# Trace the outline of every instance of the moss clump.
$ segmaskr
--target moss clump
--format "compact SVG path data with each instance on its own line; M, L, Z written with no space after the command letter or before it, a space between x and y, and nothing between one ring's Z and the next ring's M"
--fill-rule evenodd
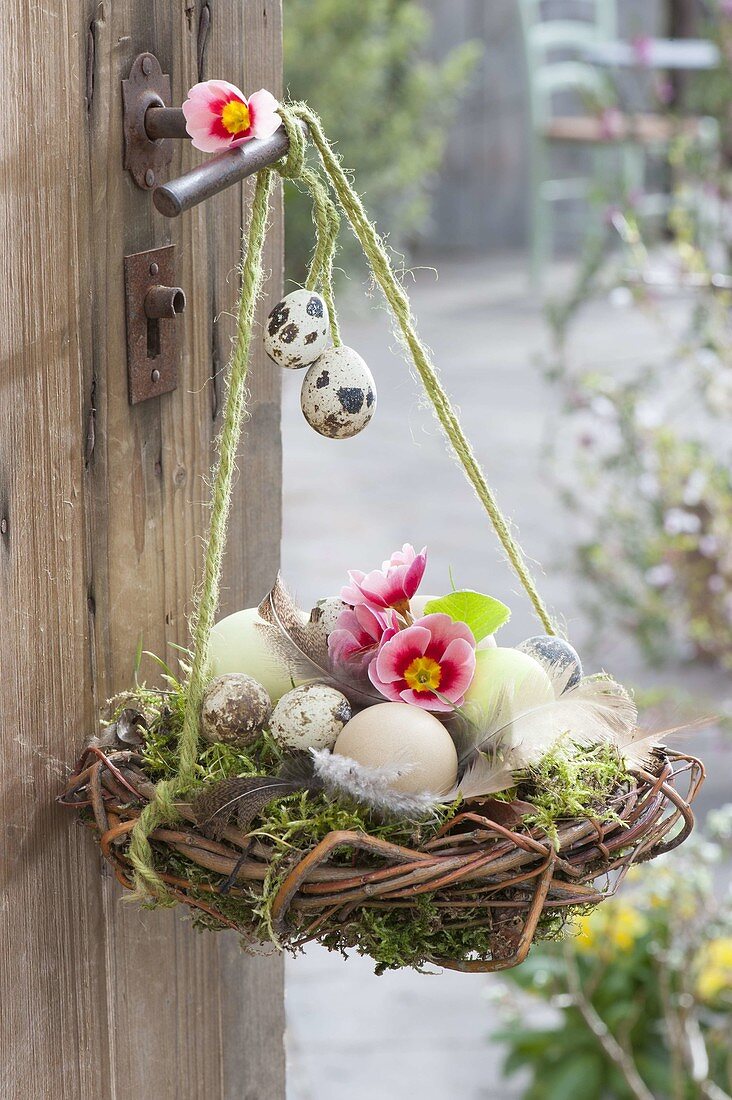
M203 869L163 845L154 845L156 868L189 881L189 895L216 908L220 914L238 925L246 945L258 940L276 940L271 923L271 905L290 868L335 829L364 832L401 846L422 847L460 808L460 802L437 809L429 819L419 822L381 819L361 806L333 801L324 795L302 792L278 798L262 811L251 834L272 846L271 866L263 884L238 884L221 895L221 876ZM317 938L329 949L345 952L353 949L376 960L377 972L409 966L420 968L432 959L490 959L499 942L483 908L478 907L479 889L465 891L461 900L477 904L451 909L433 895L417 895L408 908L359 906L341 926L326 925ZM521 828L540 828L556 845L560 822L589 816L604 821L618 819L611 801L628 778L616 751L608 746L580 751L567 740L518 779L517 785L502 796L506 800L519 799L534 806ZM140 687L115 703L110 712L112 722L123 708L134 705L146 715L147 727L140 750L146 772L154 782L177 774L177 742L183 723L186 696L182 685L166 673L171 690L162 692ZM233 776L276 772L281 762L282 752L266 732L244 750L225 744L201 745L192 792L209 783ZM538 935L556 939L567 917L566 909L545 913ZM294 913L283 948L295 950L311 917ZM194 924L203 930L220 929L226 925L204 910L192 910ZM353 853L345 847L332 853L331 862L349 865Z

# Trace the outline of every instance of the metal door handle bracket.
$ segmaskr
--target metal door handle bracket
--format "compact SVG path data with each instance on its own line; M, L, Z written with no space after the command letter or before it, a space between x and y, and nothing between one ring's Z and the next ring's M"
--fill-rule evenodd
M174 285L174 245L163 247L125 256L124 261L129 400L133 405L173 390L177 387L177 326L174 319L185 310L186 301L183 289Z

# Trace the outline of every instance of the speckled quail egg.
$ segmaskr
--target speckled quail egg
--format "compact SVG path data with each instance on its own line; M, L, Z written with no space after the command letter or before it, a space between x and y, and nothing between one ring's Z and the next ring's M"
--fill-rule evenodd
M545 667L551 666L559 673L567 674L568 678L565 690L570 689L577 685L583 677L583 670L581 660L575 649L564 639L556 636L548 635L539 635L527 639L516 647L519 651L527 654L532 657Z
M338 597L328 597L319 600L311 612L306 628L314 643L322 647L326 647L328 637L336 627L338 619L343 611L347 609L348 605Z
M376 407L376 390L373 377L365 362L354 349L344 346L328 348L308 370L303 382L301 394L301 408L306 420L321 435L335 439L345 439L357 434L370 422Z
M321 749L332 748L345 724L350 720L352 712L348 699L338 691L324 684L312 683L295 688L282 697L272 712L269 726L270 732L277 743L284 748L302 750L310 748Z
M269 719L272 708L270 697L264 687L252 677L242 673L232 673L217 677L208 685L204 697L201 714L201 736L208 742L222 742L244 748L253 742Z
M292 292L276 305L269 315L265 326L264 347L270 358L284 368L298 369L311 364L320 357L329 342L329 318L327 306L321 295L305 289L299 289Z

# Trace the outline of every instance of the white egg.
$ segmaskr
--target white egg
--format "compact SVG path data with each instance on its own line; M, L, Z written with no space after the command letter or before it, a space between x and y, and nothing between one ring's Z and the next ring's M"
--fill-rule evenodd
M250 608L230 615L219 621L212 629L209 650L209 668L212 678L229 673L246 673L263 686L274 703L293 686L291 674L286 665L267 642L265 633L258 627L262 625L257 608Z
M331 749L352 713L350 704L342 693L324 684L313 683L300 686L290 691L279 700L272 713L269 725L270 732L277 743L284 748L302 750L310 748L319 749Z
M523 688L530 691L534 705L549 702L554 698L554 692L550 681L543 667L532 657L516 649L507 647L493 647L476 652L476 669L471 683L465 695L465 705L477 705L483 713L489 713L496 705L505 691L519 691Z
M360 712L347 723L335 744L334 753L345 756L366 767L380 767L391 764L407 764L408 770L390 785L395 789L410 793L430 792L436 794L444 794L455 784L458 764L455 746L445 726L428 711L405 703L388 702L369 707Z
M245 747L254 741L269 719L272 707L271 700L263 685L248 675L241 673L229 673L216 678L207 686L203 701L201 715L201 737L210 743L219 742Z
M299 369L315 362L327 347L329 340L329 318L327 306L321 295L305 289L299 289L292 292L276 305L269 315L265 326L264 347L270 358L284 368Z
M301 406L303 414L310 425L321 435L335 439L349 438L357 434L368 424L376 408L376 392L374 380L366 364L358 353L350 347L341 346L328 348L308 370L303 382L301 394Z

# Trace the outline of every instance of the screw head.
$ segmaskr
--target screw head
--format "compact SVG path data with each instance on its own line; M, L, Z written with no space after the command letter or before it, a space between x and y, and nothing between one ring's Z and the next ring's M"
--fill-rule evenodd
M151 375L151 379L153 383L159 383L161 375L159 369L154 369Z
M145 75L150 75L153 69L152 58L149 56L144 56L142 63L142 70Z
M148 187L152 187L155 182L155 174L152 169L148 169L145 174L145 182Z
M157 276L159 273L159 265L154 262L150 266L149 271L152 276Z

